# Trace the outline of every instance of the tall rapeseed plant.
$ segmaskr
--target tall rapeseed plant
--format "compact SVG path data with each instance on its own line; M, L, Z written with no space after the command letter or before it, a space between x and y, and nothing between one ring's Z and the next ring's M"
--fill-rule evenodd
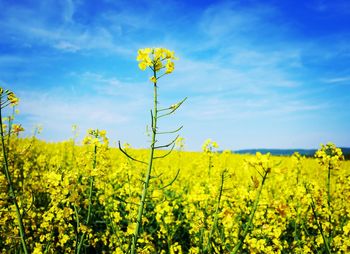
M260 199L262 192L264 186L268 175L274 167L276 167L280 164L272 164L270 157L270 153L263 155L257 151L256 156L253 160L247 162L247 166L254 168L261 177L259 182L258 178L252 177L254 187L258 189L258 191L253 204L252 210L250 213L248 221L243 227L243 231L239 233L239 238L231 254L240 253L244 242L249 232L253 229L254 225L253 221L256 212L258 208Z
M99 129L93 130L88 130L88 135L84 138L83 143L86 145L92 145L93 148L92 167L91 173L89 177L88 200L88 204L87 215L85 219L85 225L89 227L92 221L93 213L92 208L93 204L92 204L94 184L97 168L96 170L97 164L97 154L98 150L103 146L108 148L108 139L106 136L106 130L97 130ZM76 239L77 246L76 247L76 253L79 254L83 251L83 247L86 240L87 231L81 233L81 235L77 234ZM76 217L76 221L77 229L80 229L80 224L78 210L76 206L74 206Z
M10 172L8 158L9 146L11 134L17 134L24 129L19 125L12 124L13 116L8 117L8 127L3 122L2 110L6 107L9 106L15 107L18 104L19 100L16 96L12 91L6 90L0 87L0 132L2 148L3 162L3 168L7 181L9 192L9 196L13 203L15 207L17 219L22 246L23 252L28 254L28 249L26 241L25 229L23 223L23 219L17 199L16 191L15 191ZM4 140L7 136L7 142ZM6 127L9 129L6 131Z
M164 48L146 48L138 50L137 61L139 61L138 67L143 71L148 68L152 71L152 76L150 79L153 85L153 89L154 93L153 98L153 110L151 110L151 127L152 137L150 147L148 162L138 160L132 157L119 145L120 150L127 156L133 160L147 165L147 169L143 183L143 185L136 223L131 246L131 252L132 254L136 253L137 243L142 225L142 218L147 197L147 192L150 184L153 162L156 159L164 158L171 153L175 146L175 142L178 137L176 137L169 143L165 145L157 145L156 137L160 134L168 134L177 133L182 127L175 130L162 132L158 131L158 120L163 117L169 116L177 110L186 99L186 98L181 101L166 108L158 109L158 80L162 77L173 72L175 67L174 60L177 60L172 51ZM155 149L166 148L170 147L170 151L161 156L155 156Z
M210 140L212 139L206 139L202 146L202 150L204 153L204 154L208 156L208 176L210 176L211 168L213 167L212 162L212 157L215 149L219 148L217 142Z
M316 207L313 199L311 196L311 206L317 225L318 229L322 236L324 243L325 249L327 253L331 253L331 246L333 238L333 222L332 217L333 209L331 203L332 198L331 193L331 175L332 171L339 170L340 166L340 161L345 159L341 149L336 147L334 143L329 143L325 145L321 144L321 148L315 153L315 157L316 157L320 165L327 170L326 186L327 192L328 221L329 225L328 235L326 236L321 222L320 221L316 211Z

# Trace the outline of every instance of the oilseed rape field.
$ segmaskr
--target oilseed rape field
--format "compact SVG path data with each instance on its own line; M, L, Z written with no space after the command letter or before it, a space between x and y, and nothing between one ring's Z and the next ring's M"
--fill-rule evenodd
M175 151L164 160L155 161L152 184L149 190L137 248L138 253L231 253L239 241L245 228L249 226L248 231L239 253L325 253L325 244L319 229L321 224L332 253L348 253L350 249L350 223L349 219L350 205L350 163L347 161L332 169L330 182L331 206L327 205L327 168L313 158L306 158L296 155L289 157L274 157L266 155L236 155L228 152L220 153ZM89 143L82 146L75 145L73 140L60 143L47 143L34 139L20 139L12 138L8 159L23 221L28 247L34 253L76 253L80 237L85 234L84 253L128 253L136 222L137 210L144 171L144 167L124 156L119 150L110 148L106 139L96 142L97 150L94 154L94 144ZM0 245L3 253L16 253L21 247L14 205L8 195L8 185L2 172L1 176ZM265 181L253 220L248 224L263 179L255 168L271 169ZM140 159L147 158L147 151L128 148L129 153ZM87 224L89 203L91 207L90 219ZM176 180L167 187L173 180L177 174ZM92 184L91 200L89 197Z
M202 152L184 152L184 139L177 135L182 127L176 127L173 131L161 132L157 124L161 118L171 116L187 98L162 109L158 103L157 86L159 78L174 72L174 53L166 49L145 49L139 50L137 58L141 70L151 69L152 73L150 80L154 90L154 107L151 112L151 141L149 149L133 149L130 145L119 143L119 147L111 147L106 130L90 129L81 143L75 137L63 142L50 143L40 140L36 136L24 138L19 135L24 128L15 121L15 107L20 101L12 91L1 89L1 156L2 165L0 176L0 251L4 253L172 253L350 253L350 161L345 161L341 150L331 143L321 145L314 157L307 158L297 153L288 157L273 156L269 154L241 155L226 151L220 151L217 143L209 139L203 142ZM162 133L171 136L168 144L158 144L156 137ZM13 109L13 113L5 117L5 110Z

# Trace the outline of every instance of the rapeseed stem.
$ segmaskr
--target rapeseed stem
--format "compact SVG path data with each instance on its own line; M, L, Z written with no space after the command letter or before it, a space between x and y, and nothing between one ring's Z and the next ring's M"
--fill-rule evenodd
M94 176L90 174L89 179L89 188L88 207L88 212L86 220L86 225L89 225L92 214L92 196L94 180ZM81 250L85 240L86 232L83 232L83 233L79 241L79 242L76 253L79 254L81 253ZM97 158L97 146L96 144L94 145L93 162L92 168L93 170L96 168ZM77 218L77 226L79 229L79 218ZM76 212L76 216L78 216L77 214ZM96 136L97 138L97 133Z
M151 140L149 159L146 176L144 181L143 186L139 207L134 235L132 240L131 253L134 254L136 253L137 239L138 241L139 232L142 225L142 217L147 194L148 187L150 180L152 170L154 155L157 131L157 103L158 105L157 98L157 84L155 81L154 86L154 101L153 105L152 124L152 142ZM155 70L152 70L155 78L157 74Z
M239 252L239 251L244 242L245 239L248 233L251 229L253 225L253 221L255 213L258 207L259 202L263 187L266 180L267 176L269 172L267 169L264 173L262 180L262 182L258 191L258 193L253 205L253 209L249 217L249 219L247 223L245 224L243 232L240 237L239 241L238 242L231 253L232 254L240 253Z
M258 173L262 178L262 181L255 199L252 210L249 217L248 221L244 226L244 228L242 234L240 234L238 242L235 246L231 254L235 254L239 252L242 246L247 235L252 228L253 226L253 220L259 204L261 194L266 180L268 175L271 171L272 167L270 161L270 154L264 155L258 152L256 155L256 159L250 162L247 164L255 168ZM280 164L275 164L274 167Z
M26 254L28 253L28 248L26 243L26 239L25 230L23 223L23 219L20 211L18 203L11 176L9 170L8 155L9 147L6 148L5 141L5 135L3 125L3 121L2 110L3 106L1 106L0 110L0 131L2 147L3 155L3 165L5 174L9 187L9 191L10 199L12 200L16 210L17 221L19 229L22 246L23 252ZM0 105L6 105L6 102L6 100L3 104L2 100L2 96L1 96L0 101ZM1 94L2 95L4 89L0 88L1 90ZM9 131L8 135L10 136L11 134ZM9 127L9 130L11 130L11 127ZM8 143L9 145L9 140Z
M214 221L210 231L209 234L207 247L208 251L209 254L213 253L213 248L212 243L215 230L219 229L218 228L219 215L221 198L222 198L224 183L225 178L225 174L227 171L228 170L224 169L221 174L220 186L219 187L219 192L217 200L215 212L213 218L214 216Z

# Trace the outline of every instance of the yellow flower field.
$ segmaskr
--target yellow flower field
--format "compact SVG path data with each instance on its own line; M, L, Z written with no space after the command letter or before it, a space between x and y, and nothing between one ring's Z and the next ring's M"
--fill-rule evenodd
M327 203L327 169L322 163L323 159L307 158L297 155L290 157L276 157L265 155L238 155L229 153L174 151L169 157L155 161L137 248L137 253L232 253L249 219L262 179L259 173L259 166L270 169L253 219L239 253L326 253L324 241L319 229L320 225L333 253L349 253L350 249L350 161L342 161L332 168L330 182L331 205L329 210ZM130 249L131 240L135 225L140 192L145 166L124 156L118 149L109 147L105 131L94 137L92 131L79 147L73 140L60 143L48 143L35 139L11 138L9 150L9 166L23 218L28 248L33 253L76 253L81 235L85 233L84 253L127 253ZM2 254L20 252L21 246L14 205L9 198L5 175L1 171L0 178L1 193L0 228L0 246ZM125 148L133 157L141 160L147 158L148 151ZM94 186L89 194L89 185ZM161 155L164 151L156 151ZM91 204L89 213L89 199Z

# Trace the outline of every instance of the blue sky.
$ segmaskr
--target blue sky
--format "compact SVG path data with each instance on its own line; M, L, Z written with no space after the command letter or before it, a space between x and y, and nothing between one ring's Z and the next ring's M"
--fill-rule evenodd
M149 139L146 132L152 100L152 84L147 80L152 74L138 70L136 58L137 49L147 47L165 47L175 51L177 57L175 72L159 81L160 105L167 106L187 96L187 100L181 109L172 117L160 122L160 129L169 130L184 124L181 134L185 139L187 150L199 150L205 139L210 138L218 142L221 149L266 148L317 148L319 144L331 141L340 146L350 146L350 29L350 2L346 0L324 1L320 0L300 1L279 0L255 1L151 1L122 1L104 0L94 1L72 0L20 1L0 0L0 74L0 85L13 90L21 99L17 120L24 126L28 136L39 123L44 129L38 137L52 142L72 138L71 125L78 124L81 138L88 128L106 129L112 144L119 140L130 143L134 147L147 147Z

